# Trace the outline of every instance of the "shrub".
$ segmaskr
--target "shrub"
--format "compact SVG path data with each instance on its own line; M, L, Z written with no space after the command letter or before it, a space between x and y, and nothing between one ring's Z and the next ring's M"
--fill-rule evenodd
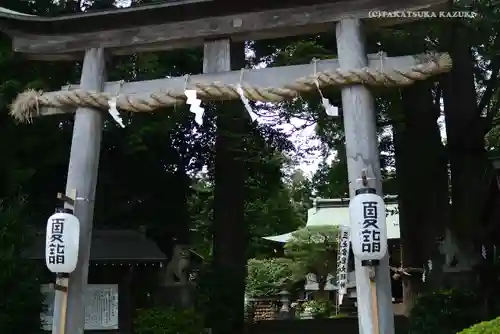
M157 308L153 308L147 309L138 310L134 323L134 332L138 334L201 334L205 332L203 320L202 316L192 309Z
M303 303L298 309L298 313L303 313L307 307L309 308L314 318L319 319L325 318L329 318L335 315L335 305L331 301L327 300L311 300Z
M489 321L485 321L475 325L462 331L457 334L500 334L500 317Z
M480 298L473 291L459 290L441 290L439 291L421 295L416 301L410 315L410 329L409 333L414 334L455 334L461 330L470 326L482 320L481 307L477 306L481 304Z

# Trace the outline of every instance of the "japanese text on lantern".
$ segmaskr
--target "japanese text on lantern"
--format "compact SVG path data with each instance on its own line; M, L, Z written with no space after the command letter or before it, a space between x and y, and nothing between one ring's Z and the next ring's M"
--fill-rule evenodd
M48 246L48 258L49 264L65 264L65 247L63 238L65 219L61 218L52 218L51 221L51 232L50 243Z
M381 234L378 219L378 207L377 202L371 201L362 202L363 212L363 218L361 234L362 238L361 252L365 253L375 253L381 251L381 245L380 240Z
M349 233L346 229L342 229L340 233L339 248L337 264L337 277L339 293L345 294L345 291L347 283L347 269L349 249Z

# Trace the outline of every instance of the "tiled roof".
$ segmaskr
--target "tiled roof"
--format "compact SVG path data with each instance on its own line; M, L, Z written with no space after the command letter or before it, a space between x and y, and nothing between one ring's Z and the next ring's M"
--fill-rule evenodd
M111 261L163 261L167 259L165 255L152 240L146 238L142 233L132 230L94 230L92 237L91 250L91 260L96 261L100 261L104 260ZM26 257L32 259L45 259L45 234L41 233L37 235L32 248L25 252Z

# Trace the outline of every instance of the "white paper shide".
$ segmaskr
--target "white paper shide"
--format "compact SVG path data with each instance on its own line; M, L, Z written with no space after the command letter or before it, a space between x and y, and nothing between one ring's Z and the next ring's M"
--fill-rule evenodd
M80 224L78 218L72 214L63 210L59 210L48 219L46 233L45 255L47 268L52 272L57 273L70 273L75 270L78 258Z
M356 195L350 202L349 207L349 211L351 227L351 240L354 255L362 261L373 261L380 260L386 255L387 249L387 234L386 225L385 204L382 197L374 193L364 193Z

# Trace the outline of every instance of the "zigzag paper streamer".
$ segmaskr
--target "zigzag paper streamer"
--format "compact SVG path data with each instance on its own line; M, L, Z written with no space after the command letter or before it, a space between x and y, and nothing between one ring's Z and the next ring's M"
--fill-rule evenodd
M185 90L185 96L187 97L186 104L190 105L190 112L194 113L195 115L195 121L200 127L203 123L204 108L201 107L201 100L197 98L197 91L195 90Z
M118 124L123 128L125 128L125 126L119 112L117 108L117 100L115 96L108 101L109 109L109 113Z

